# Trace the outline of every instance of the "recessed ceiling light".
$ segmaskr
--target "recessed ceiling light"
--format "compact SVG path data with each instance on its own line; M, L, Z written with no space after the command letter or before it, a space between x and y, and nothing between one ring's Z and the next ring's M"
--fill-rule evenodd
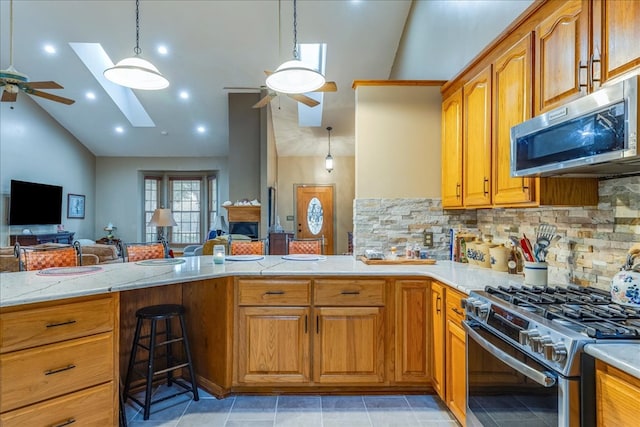
M157 52L162 55L166 55L168 54L168 50L166 46L164 45L159 45L157 49Z
M161 135L166 136L168 135L168 132L166 130L162 130L164 131L161 131Z
M95 92L89 91L87 93L86 91L85 97L90 100L95 100L96 98Z
M204 126L198 126L196 129L198 133L205 133L206 129Z
M182 99L189 99L190 95L189 96L189 92L185 91L180 91L179 96Z
M56 52L56 50L54 46L49 44L46 44L44 47L44 51L49 54L55 54Z
M120 133L120 134L124 133L124 128L120 126L119 126L115 127L115 129L116 133Z

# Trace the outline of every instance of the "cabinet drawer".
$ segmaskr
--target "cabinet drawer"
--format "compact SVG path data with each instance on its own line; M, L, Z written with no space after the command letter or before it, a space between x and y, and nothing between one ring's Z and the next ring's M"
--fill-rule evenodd
M84 388L110 381L113 377L114 366L113 347L113 337L111 333L104 333L98 335L0 355L0 394L2 398L0 402L0 412L3 412L62 395Z
M114 421L115 413L113 406L114 398L113 382L102 385L30 406L0 415L0 424L4 427L44 427L68 425L91 426L113 426L118 424Z
M314 284L314 304L318 306L384 306L385 300L385 280L316 280Z
M308 306L310 303L310 280L249 280L243 279L238 281L238 305L245 305L274 306Z
M461 303L462 299L466 297L464 294L454 291L450 288L447 288L446 293L446 315L447 319L451 320L460 325L465 316Z
M114 322L114 303L112 298L102 298L102 299L9 312L0 314L0 353L4 353L85 336L112 330Z

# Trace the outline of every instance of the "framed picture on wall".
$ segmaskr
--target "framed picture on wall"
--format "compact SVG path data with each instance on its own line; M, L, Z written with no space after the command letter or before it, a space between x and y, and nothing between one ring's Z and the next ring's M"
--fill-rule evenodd
M67 218L73 218L84 219L85 215L85 195L69 194L68 195L67 214Z

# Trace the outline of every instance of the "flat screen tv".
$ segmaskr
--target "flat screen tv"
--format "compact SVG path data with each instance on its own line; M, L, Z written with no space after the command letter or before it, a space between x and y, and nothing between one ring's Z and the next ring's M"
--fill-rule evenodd
M61 224L62 200L62 187L60 186L14 180L11 180L11 187L9 213L9 225L26 225L57 224Z

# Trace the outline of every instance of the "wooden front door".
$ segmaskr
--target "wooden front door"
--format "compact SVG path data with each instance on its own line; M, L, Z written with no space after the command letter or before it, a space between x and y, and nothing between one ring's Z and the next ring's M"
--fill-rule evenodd
M334 253L334 190L333 186L327 185L298 185L296 188L296 238L318 238L324 236L324 254L330 255Z

